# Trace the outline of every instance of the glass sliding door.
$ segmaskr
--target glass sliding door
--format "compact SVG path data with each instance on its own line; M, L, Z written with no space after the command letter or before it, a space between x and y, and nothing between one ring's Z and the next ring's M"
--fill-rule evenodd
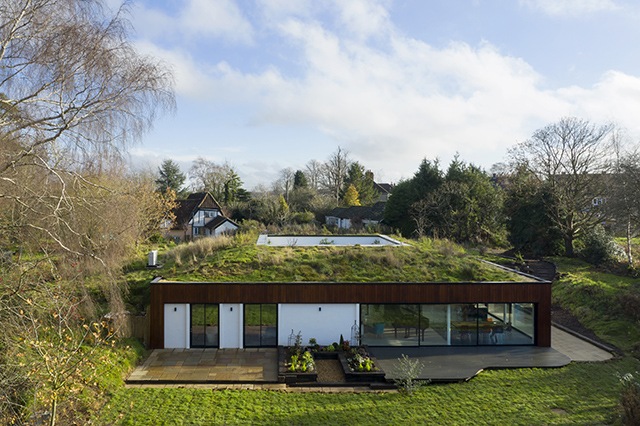
M448 304L427 304L420 306L420 322L421 334L420 345L427 346L441 346L450 344L450 326L448 318L450 312Z
M413 304L363 304L361 307L361 338L362 343L372 346L418 346L420 339L426 331L429 325L428 319L419 317L419 305Z
M510 324L509 331L512 344L534 344L535 326L535 306L531 303L514 303L509 305L510 311Z
M273 347L277 346L277 304L244 304L244 347Z
M219 308L217 304L190 304L190 347L219 347Z
M451 310L450 317L450 321L451 345L478 345L478 320L482 313L478 311L476 304L453 304L449 306Z
M461 303L459 304L360 304L360 330L362 343L371 346L471 346L494 345L534 345L536 305L532 303Z

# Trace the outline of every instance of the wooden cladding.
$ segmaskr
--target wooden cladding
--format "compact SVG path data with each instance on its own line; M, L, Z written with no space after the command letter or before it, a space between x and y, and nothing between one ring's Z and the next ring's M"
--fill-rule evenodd
M425 303L533 303L537 306L536 321L536 345L541 346L551 346L550 326L551 282L511 283L334 283L330 282L314 283L188 283L168 282L157 279L151 283L151 295L150 318L151 325L150 348L160 348L164 347L164 303Z

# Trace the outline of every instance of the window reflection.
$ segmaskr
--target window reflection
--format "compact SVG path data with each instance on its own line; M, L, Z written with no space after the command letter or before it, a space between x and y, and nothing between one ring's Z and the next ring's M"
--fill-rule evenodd
M361 304L361 339L363 344L374 346L464 346L487 345L534 345L535 325L535 305L531 303L474 303L468 304Z

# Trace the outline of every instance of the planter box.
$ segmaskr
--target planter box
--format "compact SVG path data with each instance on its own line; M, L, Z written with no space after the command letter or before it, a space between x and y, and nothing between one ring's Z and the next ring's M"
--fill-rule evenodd
M283 347L279 345L278 350L279 369L278 378L278 382L283 382L288 384L299 383L309 383L317 381L317 371L309 372L293 372L289 370L285 365L286 360L287 356L287 350Z
M352 371L349 366L346 358L344 353L340 353L338 357L341 363L345 376L347 382L367 383L378 382L382 382L386 381L385 376L385 372L378 367L378 370L374 371L365 372L360 372ZM374 357L370 357L375 365L378 365L377 361Z
M313 383L317 382L317 372L293 372L287 371L279 373L279 382L288 384L301 383Z

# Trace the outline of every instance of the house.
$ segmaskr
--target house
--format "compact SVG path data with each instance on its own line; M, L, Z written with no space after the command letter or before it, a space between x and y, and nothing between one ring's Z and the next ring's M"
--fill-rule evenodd
M374 186L379 195L378 201L383 202L387 202L393 190L393 185L388 183L378 183L374 182Z
M189 241L200 237L215 236L227 233L234 233L240 226L230 219L224 216L221 206L209 192L192 193L187 199L177 200L177 206L174 210L175 219L167 234L168 237L181 241Z
M373 346L408 346L417 347L454 346L521 345L549 347L551 343L551 282L505 270L475 260L475 268L495 269L495 281L441 281L419 282L403 279L401 274L409 269L408 263L387 268L390 274L382 281L366 280L360 276L357 282L341 280L337 274L325 281L304 281L302 277L292 281L280 281L269 272L263 281L176 281L157 277L150 283L150 348L190 348L203 347L236 348L287 346L299 331L305 343L312 336L320 345L327 345L338 340L341 335L352 343ZM372 244L368 247L353 243L358 247L283 247L288 256L300 255L304 259L320 251L321 257L334 256L331 264L335 265L342 260L353 263L365 256L368 249L375 256L388 256L396 250L416 250L414 265L419 268L429 261L417 249L405 244L389 247ZM267 254L279 250L272 243L258 249L264 263ZM247 265L246 258L242 256L242 265ZM254 276L261 277L261 271Z
M380 201L371 206L362 206L340 207L333 209L325 218L325 222L327 225L336 226L341 229L349 229L353 227L372 225L379 224L383 219L384 210L385 206L385 202Z

